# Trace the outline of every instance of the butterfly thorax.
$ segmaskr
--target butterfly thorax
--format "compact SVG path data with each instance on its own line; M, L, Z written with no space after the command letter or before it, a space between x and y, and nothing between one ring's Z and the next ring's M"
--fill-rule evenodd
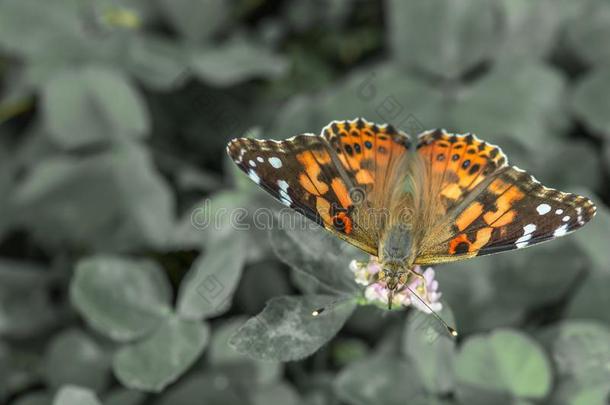
M406 272L412 265L412 240L410 227L403 223L388 226L384 232L379 245L379 260L382 264L385 270L391 272Z

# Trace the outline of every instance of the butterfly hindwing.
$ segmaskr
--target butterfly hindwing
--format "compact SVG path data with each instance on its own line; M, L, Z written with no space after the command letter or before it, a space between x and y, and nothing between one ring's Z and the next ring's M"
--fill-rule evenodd
M374 195L375 179L385 177L391 166L390 153L397 158L406 151L407 138L384 126L379 126L360 120L333 122L323 129L321 136L301 135L282 141L248 139L244 138L233 140L228 147L228 153L238 166L255 182L283 204L292 208L318 223L341 238L373 255L377 254L379 231L374 223L367 220L365 207Z

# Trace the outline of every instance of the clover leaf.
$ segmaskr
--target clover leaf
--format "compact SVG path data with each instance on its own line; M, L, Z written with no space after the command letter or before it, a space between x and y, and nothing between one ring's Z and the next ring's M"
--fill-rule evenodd
M208 343L209 333L207 324L201 322L204 318L218 313L226 308L225 301L234 289L243 265L243 251L229 241L209 252L193 266L192 275L184 281L177 311L170 307L171 296L169 284L160 267L150 260L129 259L115 256L98 256L82 260L78 265L71 287L71 296L73 304L94 329L120 343L130 343L120 348L114 356L113 365L114 375L128 388L159 392L185 372L200 355ZM201 274L224 282L228 293L219 304L207 302L204 297L197 301L197 294L209 293L205 280L201 281ZM222 273L225 269L212 255L217 255L226 263L229 252L235 252L232 268L225 277Z
M52 388L59 388L64 385L76 385L99 392L106 388L110 380L110 353L102 348L96 341L82 331L75 329L69 329L56 336L47 347L43 362L43 376L48 386Z
M243 325L237 331L230 339L230 345L240 352L258 359L280 361L299 360L312 354L328 341L338 332L355 308L355 300L347 298L343 301L336 302L337 296L321 295L308 295L306 296L284 296L271 299L261 313L251 318ZM316 316L312 313L319 308L326 309Z
M511 400L533 400L545 398L549 392L552 384L552 374L550 362L543 351L536 342L522 333L510 330L499 329L488 335L478 335L468 338L458 352L455 361L455 367L457 395L461 402L477 404Z
M53 405L101 405L101 403L94 393L87 389L81 387L68 385L60 389L57 393L53 401Z
M242 272L246 257L246 250L244 240L239 231L217 242L209 245L208 253L197 259L191 270L185 277L178 294L177 311L183 317L189 319L201 319L215 316L227 310Z
M149 117L142 98L135 90L127 78L120 72L98 67L89 67L58 74L46 83L43 89L42 105L44 110L45 126L54 141L63 148L71 149L98 143L116 142L129 138L140 138L146 135L150 126Z
M449 0L409 1L395 0L388 2L388 15L390 30L390 43L397 59L406 65L429 73L449 77L457 77L490 57L497 40L494 20L495 6L494 2L483 2L472 0L453 1ZM431 21L437 22L433 26L429 25Z
M114 367L116 376L124 385L133 388L161 392L165 387L173 382L189 368L206 346L209 334L207 326L199 322L181 319L176 316L169 316L164 319L161 325L146 339L124 347L114 356Z
M418 403L417 398L423 395L423 389L420 383L418 375L413 365L402 358L394 355L384 354L378 354L354 363L343 369L335 381L334 388L338 397L351 405L362 405L376 403L381 403L389 405L411 403Z
M449 335L445 327L433 316L416 311L411 311L404 326L402 346L403 353L410 359L418 373L422 383L430 393L445 394L452 391L454 386L454 366L456 346L455 338ZM455 325L454 315L446 305L439 314L448 324Z
M170 293L169 286L161 269L153 262L146 260L127 259L115 256L97 256L79 261L71 287L71 301L94 329L116 341L130 341L146 335L158 327L163 317L170 312Z

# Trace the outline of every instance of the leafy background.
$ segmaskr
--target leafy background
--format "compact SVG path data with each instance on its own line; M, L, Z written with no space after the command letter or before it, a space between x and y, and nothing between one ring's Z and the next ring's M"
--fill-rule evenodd
M125 0L0 0L0 401L18 405L55 404L317 404L606 404L610 390L610 211L610 3L603 0L389 0L384 2L348 0ZM431 318L412 311L386 313L380 309L333 301L354 286L343 277L354 252L317 231L238 230L225 214L210 226L210 214L238 212L243 225L253 225L255 208L278 206L234 169L223 152L228 139L246 134L282 139L301 132L315 132L332 119L360 117L393 124L411 133L438 127L473 133L502 146L512 160L550 186L591 196L598 205L598 216L577 234L536 248L436 268L446 306L442 315L463 333L456 343L445 337ZM327 304L331 309L314 320L310 309Z

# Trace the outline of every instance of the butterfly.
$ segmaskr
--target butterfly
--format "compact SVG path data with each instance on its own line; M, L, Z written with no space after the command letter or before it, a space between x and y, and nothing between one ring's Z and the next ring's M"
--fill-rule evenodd
M282 141L241 138L232 140L227 147L229 156L253 181L282 203L314 221L335 235L377 258L383 269L375 281L383 280L392 292L400 291L412 277L422 277L414 269L416 265L431 265L455 261L527 247L565 235L583 226L595 215L596 209L593 203L585 197L547 188L526 172L509 164L501 149L480 139L472 134L453 134L440 129L426 131L413 138L389 125L377 125L360 118L349 121L334 121L322 129L321 135L303 134Z

